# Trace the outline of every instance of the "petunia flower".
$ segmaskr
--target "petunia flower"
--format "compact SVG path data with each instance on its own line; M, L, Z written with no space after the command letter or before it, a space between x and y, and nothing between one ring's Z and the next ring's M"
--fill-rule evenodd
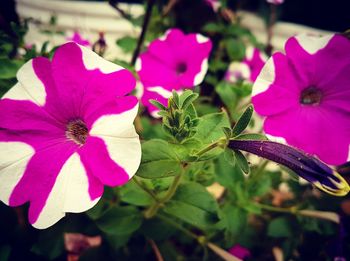
M95 205L103 194L104 185L111 186L123 185L132 177L138 168L141 156L140 142L133 125L138 108L138 102L135 96L125 96L134 89L135 80L132 74L123 68L107 61L91 51L75 43L70 42L57 49L51 61L41 56L29 61L17 72L18 82L0 101L0 200L11 206L19 206L29 201L29 221L35 228L47 228L65 216L66 211L76 213L86 211Z
M240 62L235 61L230 64L228 69L225 75L225 80L232 83L235 83L241 80L245 80L250 82L254 82L259 74L265 63L267 58L258 48L250 47L246 48L246 54L244 59Z
M239 81L244 81L250 79L251 73L249 66L245 63L241 62L233 62L231 63L230 63L229 67L225 74L225 80L228 82L232 83L236 83Z
M279 5L284 3L284 0L266 0L268 3L276 5Z
M339 165L349 160L350 132L350 51L350 40L340 35L329 35L321 37L306 35L299 35L288 40L285 46L286 53L275 53L268 61L262 70L253 87L252 102L257 113L266 117L264 123L264 130L269 136L299 148L310 154L316 155L325 162L332 165Z
M86 39L84 39L78 31L74 31L73 35L69 37L66 38L67 41L71 41L83 46L90 47L91 45L91 43Z
M321 161L314 157L287 145L271 141L245 140L230 140L228 147L233 150L238 150L248 152L282 165L296 173L300 177L308 181L323 191L330 194L338 196L345 196L350 190L350 186L341 175Z
M248 47L246 50L246 54L244 60L243 58L243 63L247 64L250 70L250 76L249 81L254 82L261 71L264 65L267 60L267 56L257 48L253 47Z
M136 63L136 70L139 74L140 80L144 88L143 92L142 103L152 112L157 109L147 101L153 99L157 100L166 106L167 104L167 99L173 90L178 91L199 85L203 80L208 68L208 57L212 47L211 41L207 38L199 34L189 34L185 35L180 29L169 29L164 36L153 41L145 52L141 54Z

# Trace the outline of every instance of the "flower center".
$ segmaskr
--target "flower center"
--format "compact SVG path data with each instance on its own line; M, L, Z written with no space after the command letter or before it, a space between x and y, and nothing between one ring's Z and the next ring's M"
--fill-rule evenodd
M187 65L185 63L181 62L182 63L177 64L176 68L176 72L178 75L181 74L185 73L187 69Z
M80 119L76 119L69 122L68 123L66 127L66 131L65 133L67 138L73 140L76 144L81 145L85 144L88 134L88 129L85 123Z
M304 105L319 105L321 101L322 98L322 94L321 90L313 86L312 86L305 88L302 92L300 98L300 103Z

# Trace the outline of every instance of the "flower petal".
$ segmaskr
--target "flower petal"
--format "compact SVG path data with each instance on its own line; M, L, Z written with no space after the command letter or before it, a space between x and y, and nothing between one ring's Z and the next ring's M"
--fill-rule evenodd
M138 73L141 80L145 88L152 86L161 86L166 89L170 90L175 89L180 89L181 85L176 74L175 69L171 68L162 62L156 57L146 52L146 53L141 54L138 63ZM160 74L163 77L159 77Z
M132 108L124 107L120 106L121 107L118 114L115 113L103 114L94 122L90 131L90 135L95 136L99 136L104 135L102 136L125 137L136 137L138 136L134 128L133 123L138 111L138 103L134 102Z
M100 196L92 200L89 193L89 181L84 168L77 153L74 153L66 162L63 166L58 175L55 183L37 220L33 224L34 227L42 229L46 228L54 224L63 217L64 217L66 212L72 212L77 213L85 211L93 207L98 201L102 195L100 191Z
M10 197L9 204L12 206L17 206L23 204L28 201L30 201L29 218L30 223L33 224L37 221L43 210L47 202L47 200L54 186L60 171L62 167L68 159L74 152L76 148L75 144L67 143L46 148L36 152L31 158L22 177L14 189Z
M0 200L8 205L9 203L10 196L15 187L21 179L26 169L28 163L30 159L33 155L34 151L32 147L24 143L20 142L0 142L0 183L2 186L0 192Z
M46 100L46 92L44 84L37 76L33 65L34 61L41 60L45 60L49 61L46 58L40 57L29 61L20 68L17 73L17 77L18 81L22 84L22 86L24 89L36 104L42 106L45 104Z
M129 176L126 171L117 162L113 161L112 157L107 149L107 146L103 140L99 138L90 136L85 144L80 148L78 152L80 156L82 162L87 172L87 174L96 177L102 184L110 186L116 186L125 184L129 180ZM123 148L118 148L120 153L124 153Z

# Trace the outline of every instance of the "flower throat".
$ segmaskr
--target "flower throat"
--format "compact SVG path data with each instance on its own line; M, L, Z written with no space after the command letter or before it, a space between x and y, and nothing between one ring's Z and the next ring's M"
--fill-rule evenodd
M67 138L73 140L76 144L81 145L85 144L88 134L88 129L86 125L82 120L78 119L68 122L66 127L66 131L65 133Z
M322 99L322 94L321 90L314 86L311 86L306 88L301 92L300 99L300 103L304 105L311 105L315 106L319 105Z

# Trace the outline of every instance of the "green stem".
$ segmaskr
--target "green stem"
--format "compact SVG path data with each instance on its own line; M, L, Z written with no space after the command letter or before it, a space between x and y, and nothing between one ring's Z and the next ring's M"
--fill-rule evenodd
M222 138L218 140L217 141L210 144L206 147L196 153L195 156L199 157L211 150L215 149L216 147L220 147L226 143L226 138Z
M133 179L132 177L132 182L133 180L135 184L147 193L157 202L159 201L155 194L150 190L142 185L142 183L138 180L136 176Z
M150 208L146 210L144 214L145 218L152 218L157 213L158 209L164 205L164 203L165 203L171 199L175 193L179 184L180 184L181 178L182 177L184 172L185 172L185 168L183 165L182 170L174 179L165 196L154 203Z
M266 205L259 203L254 203L256 206L261 208L262 209L263 209L275 212L286 213L293 214L297 214L297 211L295 207L287 208L281 208L268 205Z

